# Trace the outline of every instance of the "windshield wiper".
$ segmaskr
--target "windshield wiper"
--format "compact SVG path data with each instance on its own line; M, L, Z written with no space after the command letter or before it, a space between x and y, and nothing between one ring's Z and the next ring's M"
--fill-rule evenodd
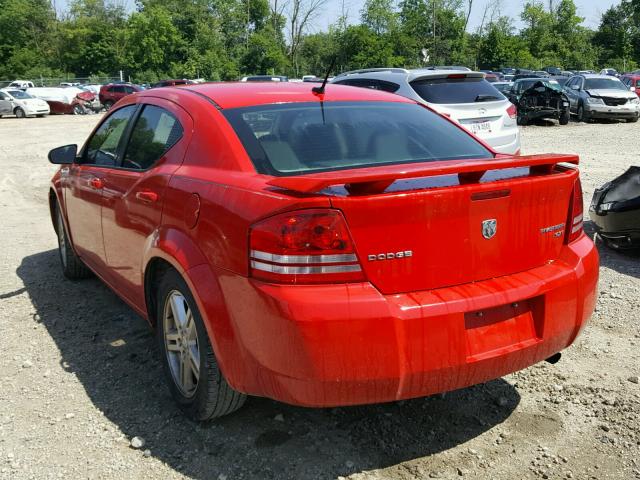
M500 98L493 95L485 94L481 94L477 96L474 101L477 102L482 102L496 100L500 100L498 99Z

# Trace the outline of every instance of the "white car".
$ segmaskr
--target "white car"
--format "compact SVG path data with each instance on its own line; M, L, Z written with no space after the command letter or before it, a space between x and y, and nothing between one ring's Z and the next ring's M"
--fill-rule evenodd
M36 116L40 117L50 114L50 109L49 104L42 99L36 98L21 90L9 88L0 90L0 117L4 115L14 115L19 118L23 118L29 116Z
M517 111L514 105L490 83L486 81L483 73L464 70L420 69L408 70L400 68L374 68L343 73L335 77L331 83L376 89L398 94L422 103L455 121L488 144L495 152L512 155L519 154L521 146L520 135L517 123Z

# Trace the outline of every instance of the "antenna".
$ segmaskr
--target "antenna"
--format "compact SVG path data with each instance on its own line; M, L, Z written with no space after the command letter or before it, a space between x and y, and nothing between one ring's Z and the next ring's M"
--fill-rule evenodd
M312 92L316 94L324 94L326 85L330 74L332 71L335 65L337 55L333 57L333 58L330 66L326 73L324 80L321 86L317 88L317 86L312 88Z

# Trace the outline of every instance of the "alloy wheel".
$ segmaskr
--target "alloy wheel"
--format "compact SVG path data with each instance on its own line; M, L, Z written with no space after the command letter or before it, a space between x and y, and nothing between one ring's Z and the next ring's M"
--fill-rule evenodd
M200 351L193 313L184 295L177 290L173 290L167 295L163 311L163 329L165 350L172 378L176 386L185 397L190 398L195 394L199 380L200 360Z

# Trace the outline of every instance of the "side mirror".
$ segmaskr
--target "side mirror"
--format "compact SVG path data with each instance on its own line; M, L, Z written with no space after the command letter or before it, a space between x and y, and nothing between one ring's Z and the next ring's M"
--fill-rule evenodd
M67 164L71 164L75 161L77 154L77 150L78 148L76 144L69 145L58 147L53 149L49 151L48 157L49 161L53 164L58 164L62 165Z

